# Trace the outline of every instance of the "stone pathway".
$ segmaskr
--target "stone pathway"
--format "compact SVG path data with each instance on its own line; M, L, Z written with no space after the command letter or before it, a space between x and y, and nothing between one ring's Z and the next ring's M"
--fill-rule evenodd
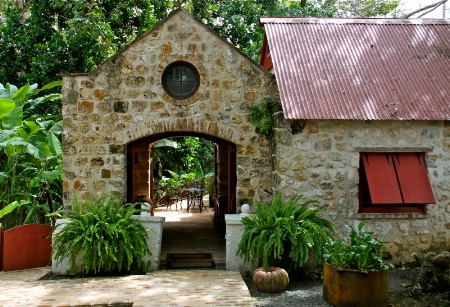
M120 277L80 278L53 280L38 280L43 276L51 271L51 268L38 268L28 270L8 272L0 272L0 306L37 306L41 307L60 306L120 306L119 303L133 303L132 307L147 306L254 306L255 302L251 297L248 289L239 272L216 270L163 270L147 273L147 275L137 275Z

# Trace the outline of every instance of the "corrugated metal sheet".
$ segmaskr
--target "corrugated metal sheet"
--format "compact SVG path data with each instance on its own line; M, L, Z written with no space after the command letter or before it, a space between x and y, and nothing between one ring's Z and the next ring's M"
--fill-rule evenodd
M260 22L264 25L280 93L285 117L289 119L342 119L375 120L401 119L406 120L450 120L450 20L442 20L354 19L290 18L262 18Z

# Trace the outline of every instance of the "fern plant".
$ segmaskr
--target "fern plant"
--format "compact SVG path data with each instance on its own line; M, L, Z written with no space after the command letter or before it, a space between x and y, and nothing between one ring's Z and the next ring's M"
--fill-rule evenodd
M272 116L274 103L267 98L265 98L260 103L256 103L251 106L250 111L250 121L253 125L257 127L257 131L258 131L262 134L267 136L271 134L273 129L273 118Z
M60 263L67 257L71 266L76 272L82 272L86 274L100 275L109 273L116 274L124 274L136 271L143 272L146 268L142 260L144 256L150 253L146 243L148 236L147 230L140 224L139 220L130 218L138 211L130 204L122 205L119 199L104 194L94 202L87 200L80 202L75 199L72 205L72 210L67 211L67 222L62 229L56 231L53 240L52 247L55 260Z
M238 246L237 255L243 258L245 263L251 262L261 262L265 270L269 270L274 261L281 260L283 256L287 256L291 263L288 271L301 267L309 258L311 250L318 259L321 259L324 245L330 239L333 232L333 224L329 221L318 216L318 209L307 207L318 201L312 200L300 203L301 195L296 195L284 203L280 193L274 199L272 204L257 203L257 209L255 214L243 218L244 232L241 240Z

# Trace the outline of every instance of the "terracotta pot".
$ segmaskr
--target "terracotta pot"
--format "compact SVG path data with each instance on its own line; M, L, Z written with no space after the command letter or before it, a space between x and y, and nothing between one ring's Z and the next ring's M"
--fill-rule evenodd
M368 271L350 270L340 268L332 266L324 262L323 287L323 299L329 304L335 307L360 306L370 307L387 306L388 302L389 270Z
M288 274L284 269L277 267L270 267L269 271L267 271L262 267L256 269L253 275L253 283L255 284L259 291L272 293L277 292L282 292L288 287L289 283L289 278Z

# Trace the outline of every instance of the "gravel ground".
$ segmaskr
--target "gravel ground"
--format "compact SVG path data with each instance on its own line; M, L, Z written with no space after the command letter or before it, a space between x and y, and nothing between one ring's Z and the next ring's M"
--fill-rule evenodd
M315 307L319 306L330 307L323 299L322 294L322 281L301 281L291 282L287 290L281 293L265 293L261 292L254 286L250 277L244 277L251 295L257 300L256 306L268 306L285 307L290 306ZM439 295L425 295L416 299L408 295L408 286L412 285L414 279L417 274L418 270L414 268L410 269L395 269L390 272L389 299L389 306L396 307L449 307L450 305Z

